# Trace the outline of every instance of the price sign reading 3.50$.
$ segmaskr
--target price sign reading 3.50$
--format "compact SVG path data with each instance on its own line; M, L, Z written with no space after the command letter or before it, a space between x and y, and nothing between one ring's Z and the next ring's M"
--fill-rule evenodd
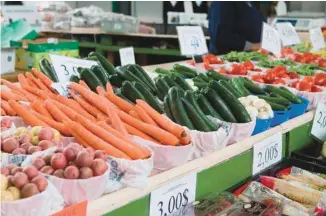
M315 115L313 122L312 131L311 129L311 134L320 140L320 141L325 142L326 140L326 102L319 102L319 103L316 110Z

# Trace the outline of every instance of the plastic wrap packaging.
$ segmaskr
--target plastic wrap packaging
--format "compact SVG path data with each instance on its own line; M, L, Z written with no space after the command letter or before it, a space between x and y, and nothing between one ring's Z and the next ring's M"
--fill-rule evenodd
M51 215L63 209L64 205L64 200L56 188L49 182L47 188L42 192L38 194L28 198L13 201L9 202L1 202L1 216L39 216Z

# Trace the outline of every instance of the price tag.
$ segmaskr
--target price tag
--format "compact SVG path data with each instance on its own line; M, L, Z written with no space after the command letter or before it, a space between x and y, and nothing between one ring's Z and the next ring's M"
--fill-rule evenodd
M181 51L181 54L187 56L199 55L206 54L208 51L205 37L201 26L177 26L178 37Z
M80 59L69 57L57 55L54 55L50 54L50 59L54 69L58 77L58 79L60 83L64 83L69 82L69 80L72 75L76 75L79 76L77 69L79 67L85 68L89 68L94 65L99 65L96 61Z
M129 47L125 48L119 49L120 58L121 64L121 66L129 64L135 64L135 60L134 51L133 47Z
M151 192L150 207L150 216L165 216L174 215L178 212L179 215L185 215L181 214L188 209L189 204L195 201L196 189L197 173L192 173L188 175L167 184ZM185 211L181 210L185 209Z
M281 55L281 39L279 34L278 31L269 25L265 23L263 23L263 28L262 37L261 48L273 53L274 55L279 56Z
M51 87L57 91L57 93L63 96L68 97L69 95L68 88L69 90L69 84L70 82L63 83L55 82L57 83L53 83L52 82Z
M281 160L282 156L282 132L279 132L259 142L254 144L253 149L253 161L252 174L254 175L260 172L271 165L275 164L276 163Z
M287 22L282 22L284 23L278 23L277 22L276 27L280 35L282 42L283 46L288 46L301 43L300 42L300 39L295 29L291 23Z
M326 140L326 102L319 102L319 103L316 110L315 115L313 122L311 133L314 136L320 140L320 141L325 142Z
M69 206L65 208L61 211L52 215L53 216L86 216L87 212L87 204L88 204L87 200L86 200L79 203Z
M325 48L325 43L323 34L321 28L313 28L315 29L311 29L309 30L310 36L310 40L312 44L313 48L313 50L317 51L318 50Z

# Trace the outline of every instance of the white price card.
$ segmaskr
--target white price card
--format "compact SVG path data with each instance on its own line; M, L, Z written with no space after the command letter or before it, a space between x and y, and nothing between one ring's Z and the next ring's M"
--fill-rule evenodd
M177 214L181 216L187 214L182 214L187 211L189 206L195 199L196 191L197 173L192 173L169 183L161 187L156 189L151 192L150 205L150 216L168 216Z
M276 163L282 159L282 132L279 132L259 142L254 144L253 149L253 161L252 174L254 175L260 172L266 168Z
M283 23L278 23L277 22L276 27L280 35L282 41L282 45L284 46L288 46L301 43L300 42L300 39L295 29L291 23L287 22L281 22Z
M68 91L69 87L68 89L69 85L69 82L64 83L54 82L56 83L52 83L51 86L51 87L57 91L57 93L63 96L68 97L69 93Z
M126 47L128 48L123 48L119 49L119 50L121 65L122 66L129 64L135 64L135 58L134 51L133 47Z
M205 37L201 26L177 26L178 37L180 46L181 54L187 56L200 55L205 54L209 51L208 50Z
M313 28L315 29L310 29L309 32L310 36L310 40L312 44L313 50L317 51L318 50L325 48L325 43L323 34L321 28Z
M77 70L78 67L86 68L90 68L94 65L99 65L96 61L81 59L57 55L54 55L50 54L49 56L55 72L57 75L58 79L60 83L64 83L69 82L69 80L72 75L76 75L79 76L79 74Z
M314 136L320 140L320 141L325 142L326 140L326 102L319 102L319 103L316 110L315 115L313 122L311 133Z
M276 29L265 23L263 23L262 38L261 44L261 48L273 53L274 55L279 56L281 55L281 39L280 35Z

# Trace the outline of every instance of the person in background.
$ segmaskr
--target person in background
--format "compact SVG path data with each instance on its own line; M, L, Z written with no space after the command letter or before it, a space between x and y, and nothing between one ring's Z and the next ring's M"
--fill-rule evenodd
M250 2L241 2L215 1L210 4L208 15L209 23L210 44L209 51L215 55L225 54L231 51L240 51L247 50L245 51L257 50L260 48L260 44L263 22L267 22L262 14L252 6Z

